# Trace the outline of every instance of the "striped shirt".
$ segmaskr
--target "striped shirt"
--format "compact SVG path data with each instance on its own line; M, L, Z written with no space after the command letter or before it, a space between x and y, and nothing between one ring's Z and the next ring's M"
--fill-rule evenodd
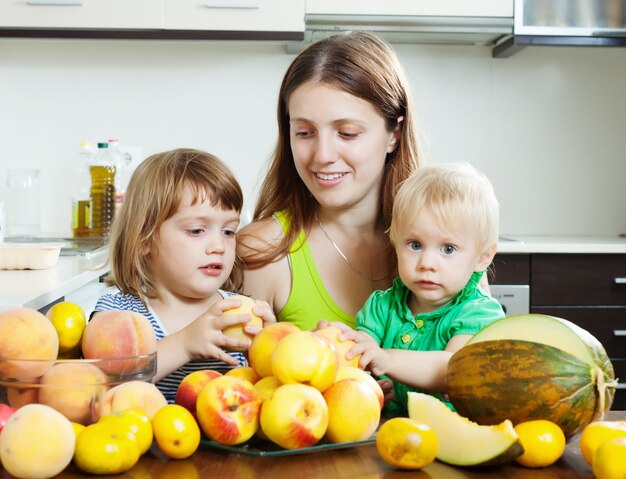
M158 341L169 335L168 331L151 307L146 307L139 297L118 292L103 295L98 299L94 311L121 310L136 312L143 314L150 322L155 332ZM162 392L169 403L173 403L177 389L182 379L189 374L195 371L207 369L212 369L224 373L234 367L216 359L205 359L187 363L162 379L156 383L157 388ZM242 352L230 352L229 354L237 359L240 366L247 366L246 358ZM219 290L217 291L225 298L235 295L235 293Z

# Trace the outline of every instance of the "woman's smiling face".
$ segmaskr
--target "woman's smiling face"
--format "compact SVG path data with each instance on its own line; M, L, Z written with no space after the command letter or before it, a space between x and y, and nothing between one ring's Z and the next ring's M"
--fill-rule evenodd
M371 104L344 91L319 83L305 83L291 94L288 104L290 119L290 139L295 165L299 175L311 193L321 205L331 208L345 208L363 202L377 208L386 155L394 149L397 143L396 135L386 128L385 120Z

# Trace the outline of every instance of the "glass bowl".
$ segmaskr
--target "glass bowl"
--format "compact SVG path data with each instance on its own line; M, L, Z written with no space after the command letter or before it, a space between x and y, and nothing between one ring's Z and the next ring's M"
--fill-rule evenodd
M46 404L56 409L72 421L86 425L95 421L98 416L98 406L110 389L120 384L132 381L152 382L156 372L157 353L129 357L97 359L20 360L0 357L0 401L16 408L29 403Z

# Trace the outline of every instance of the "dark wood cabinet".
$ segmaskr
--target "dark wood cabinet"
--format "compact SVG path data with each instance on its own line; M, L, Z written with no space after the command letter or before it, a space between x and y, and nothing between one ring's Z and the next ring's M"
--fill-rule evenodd
M530 312L560 317L571 321L588 331L602 343L613 364L616 376L621 380L616 393L613 410L626 410L626 254L538 254L498 254L493 262L489 279L491 284L530 284Z

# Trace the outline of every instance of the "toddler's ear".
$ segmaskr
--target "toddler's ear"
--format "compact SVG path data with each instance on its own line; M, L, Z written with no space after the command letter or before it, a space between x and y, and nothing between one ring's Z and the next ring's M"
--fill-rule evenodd
M474 271L478 272L486 270L490 265L496 253L497 249L497 244L493 244L487 251L480 255L478 262Z

